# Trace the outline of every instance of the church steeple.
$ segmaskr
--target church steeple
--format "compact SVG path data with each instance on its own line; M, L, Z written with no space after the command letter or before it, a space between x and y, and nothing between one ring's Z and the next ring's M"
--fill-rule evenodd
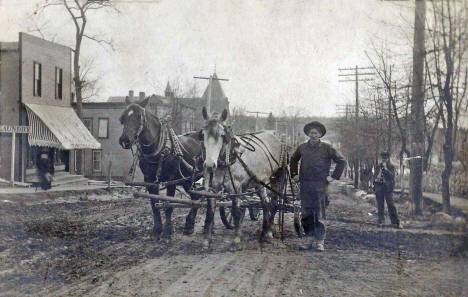
M166 98L173 97L174 97L174 94L170 85L169 81L168 80L165 91L165 96Z

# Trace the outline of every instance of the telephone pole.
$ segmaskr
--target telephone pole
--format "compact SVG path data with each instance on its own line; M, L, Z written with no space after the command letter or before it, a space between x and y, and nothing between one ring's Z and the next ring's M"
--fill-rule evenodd
M364 70L370 70L375 68L373 67L360 67L356 66L352 68L338 68L342 73L337 76L342 77L354 76L354 79L347 79L339 80L339 82L355 82L355 134L357 134L359 127L359 81L370 81L374 79L368 77L376 74L373 72L358 72ZM354 187L357 189L359 185L359 144L355 144L353 151L354 152L353 156L354 178ZM349 72L354 70L354 73Z
M411 157L414 157L410 162L410 193L415 206L415 215L422 215L422 158L424 154L424 100L425 96L424 91L424 71L425 49L425 28L426 0L416 0L414 27L413 66L412 87L411 110L412 115L410 129ZM422 157L417 159L417 156Z
M208 76L210 77L206 77L194 76L195 79L205 79L209 80L209 84L208 99L206 106L207 111L210 116L211 113L212 90L212 86L213 80L224 81L229 81L229 79L219 78L215 77L212 75Z
M268 112L252 111L246 111L246 113L251 113L256 114L255 127L255 131L256 131L260 130L258 128L258 118L259 114L269 114Z

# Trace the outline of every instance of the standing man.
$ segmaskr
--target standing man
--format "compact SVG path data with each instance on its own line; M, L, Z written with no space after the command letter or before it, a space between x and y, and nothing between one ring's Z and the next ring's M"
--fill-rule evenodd
M389 152L381 152L381 162L377 166L374 177L374 188L376 196L378 212L378 223L381 227L385 221L385 213L384 215L385 204L384 200L386 201L391 222L394 227L400 230L402 227L399 220L392 196L395 182L395 166L390 163L389 156Z
M294 178L298 171L298 162L301 161L299 176L300 186L300 194L302 209L302 224L308 238L306 244L300 248L304 250L311 250L314 246L314 236L317 241L316 247L318 251L324 251L324 241L326 233L326 228L324 224L319 221L321 208L326 200L328 184L334 180L339 180L346 165L345 159L329 144L320 141L320 138L324 136L326 132L325 126L319 122L315 121L304 125L304 132L310 139L306 143L300 144L292 156L290 164L291 174ZM336 163L335 169L331 176L329 176L331 161Z

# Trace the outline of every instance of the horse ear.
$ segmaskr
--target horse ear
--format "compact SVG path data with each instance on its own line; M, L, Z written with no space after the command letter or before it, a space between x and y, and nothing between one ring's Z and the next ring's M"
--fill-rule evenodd
M126 95L125 100L126 105L128 105L132 103L130 100L131 99L127 96Z
M209 119L208 114L208 113L205 106L202 108L202 114L204 119L207 120Z
M224 109L221 116L220 121L223 122L227 119L227 116L228 114L226 109Z
M141 105L140 106L144 108L148 104L150 97L147 97L145 98L137 104Z

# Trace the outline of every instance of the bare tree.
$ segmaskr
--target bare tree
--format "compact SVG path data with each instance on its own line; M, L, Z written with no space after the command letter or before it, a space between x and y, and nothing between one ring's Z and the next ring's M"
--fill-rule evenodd
M435 103L443 126L444 142L443 146L444 160L444 169L442 173L442 187L443 209L446 213L450 212L450 179L454 157L455 145L457 141L458 124L461 110L466 101L466 94L468 74L467 55L468 37L468 20L466 2L462 3L454 0L431 1L431 11L428 25L429 45L426 49L426 62L429 82L432 96L436 98Z
M83 39L88 39L98 43L98 44L108 46L112 49L114 49L112 40L103 39L97 35L91 35L85 32L87 27L89 14L93 11L110 8L117 12L119 12L111 3L110 1L102 0L61 0L51 1L45 0L34 12L36 15L41 13L50 7L57 6L62 6L70 16L73 22L75 29L75 43L73 49L74 54L73 59L73 77L76 99L76 111L79 117L81 116L83 96L83 88L93 84L90 82L83 81L83 75L88 71L80 71L80 56L82 47Z

